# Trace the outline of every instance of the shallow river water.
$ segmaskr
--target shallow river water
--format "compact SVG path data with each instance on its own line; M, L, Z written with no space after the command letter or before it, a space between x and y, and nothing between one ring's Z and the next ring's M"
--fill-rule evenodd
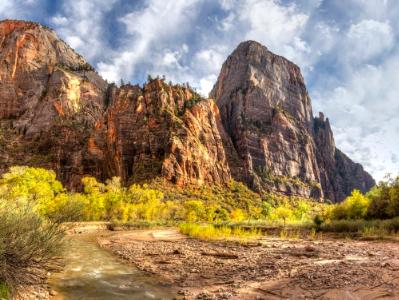
M173 299L176 294L172 292L171 287L166 286L158 279L137 269L133 266L123 263L115 256L98 246L94 235L84 234L86 235L76 235L68 237L68 242L65 253L65 267L61 273L55 273L50 276L50 287L58 293L54 299L76 300L79 299L96 299L100 300L119 299L141 300L150 299Z

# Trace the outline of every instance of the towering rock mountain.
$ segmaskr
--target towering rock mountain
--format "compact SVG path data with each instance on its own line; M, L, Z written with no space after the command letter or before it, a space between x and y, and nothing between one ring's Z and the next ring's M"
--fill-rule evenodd
M234 146L233 148L228 147L228 157L232 158L230 164L240 165L240 168L232 169L233 177L244 181L257 190L268 190L317 198L325 198L334 201L340 201L355 188L365 191L369 190L375 183L371 176L358 164L354 163L335 147L333 135L329 123L322 114L317 118L313 118L311 103L299 67L282 57L274 54L257 42L248 41L240 44L223 65L221 72L211 94L219 107L223 124ZM237 163L237 157L241 160Z
M82 176L92 175L102 180L119 175L126 183L161 177L179 185L223 184L234 178L245 182L258 191L273 191L323 199L340 200L354 188L369 189L374 183L371 177L336 148L328 121L323 116L313 119L310 101L299 68L285 59L274 55L258 43L248 42L241 44L227 60L212 93L216 101L203 99L187 86L167 84L162 79L154 79L142 86L125 85L119 88L104 81L82 57L56 36L54 31L36 23L17 21L1 21L0 29L0 173L6 171L9 166L22 164L46 167L56 170L58 176L68 187L78 187Z
M5 172L10 165L23 164L47 167L56 170L60 179L69 187L78 187L82 176L92 175L102 180L115 176L121 176L124 181L146 179L162 176L179 185L189 184L222 183L229 181L230 173L220 135L223 131L217 107L213 101L203 100L188 87L177 85L167 85L163 80L155 79L141 87L128 85L118 88L105 82L82 57L77 54L48 28L35 23L16 21L2 21L0 25L0 122L2 127L0 139L0 172Z

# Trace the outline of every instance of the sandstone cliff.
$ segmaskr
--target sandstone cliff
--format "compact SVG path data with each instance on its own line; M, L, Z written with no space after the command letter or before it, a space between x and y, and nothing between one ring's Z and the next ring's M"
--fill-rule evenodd
M311 104L299 67L284 58L271 53L267 48L256 42L249 41L240 44L223 65L221 72L211 94L217 101L221 114L222 121L234 145L233 152L240 158L244 172L235 173L232 169L233 176L246 182L259 191L266 190L317 198L325 198L334 201L340 201L355 188L367 191L374 185L374 180L360 165L353 162L335 147L333 136L328 120L324 120L324 116L313 119Z
M178 185L214 183L225 184L232 177L245 182L258 191L273 191L323 199L340 200L354 188L369 189L374 183L371 177L336 148L328 121L321 117L313 119L310 100L299 68L285 59L275 55L256 42L242 43L226 61L211 96L218 100L203 99L188 86L167 84L161 79L151 80L142 87L129 85L118 87L103 80L85 60L66 44L50 29L35 23L16 21L2 21L0 28L0 174L12 165L24 164L55 169L60 179L69 187L79 187L81 177L90 175L102 180L118 175L127 183L162 177Z

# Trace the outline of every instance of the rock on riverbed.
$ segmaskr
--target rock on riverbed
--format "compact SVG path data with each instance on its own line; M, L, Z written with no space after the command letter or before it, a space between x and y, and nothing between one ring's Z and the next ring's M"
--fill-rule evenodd
M179 287L181 298L186 299L375 299L399 299L399 261L398 244L393 242L373 242L338 240L284 240L272 238L265 238L253 243L243 244L235 242L208 242L186 238L173 230L143 230L139 231L121 232L111 236L98 238L100 244L122 258L136 265L139 269L161 275L165 281Z

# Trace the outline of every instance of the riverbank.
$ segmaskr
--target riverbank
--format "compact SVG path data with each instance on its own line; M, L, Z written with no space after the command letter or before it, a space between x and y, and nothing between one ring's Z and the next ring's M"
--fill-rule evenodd
M170 284L179 288L179 297L186 299L354 299L399 299L399 260L398 243L383 241L330 240L306 240L302 239L288 240L267 237L245 244L229 241L210 242L187 238L179 234L177 230L166 229L164 230L140 230L116 233L112 235L98 238L99 244L125 260L135 265L141 270L161 276L166 284Z

